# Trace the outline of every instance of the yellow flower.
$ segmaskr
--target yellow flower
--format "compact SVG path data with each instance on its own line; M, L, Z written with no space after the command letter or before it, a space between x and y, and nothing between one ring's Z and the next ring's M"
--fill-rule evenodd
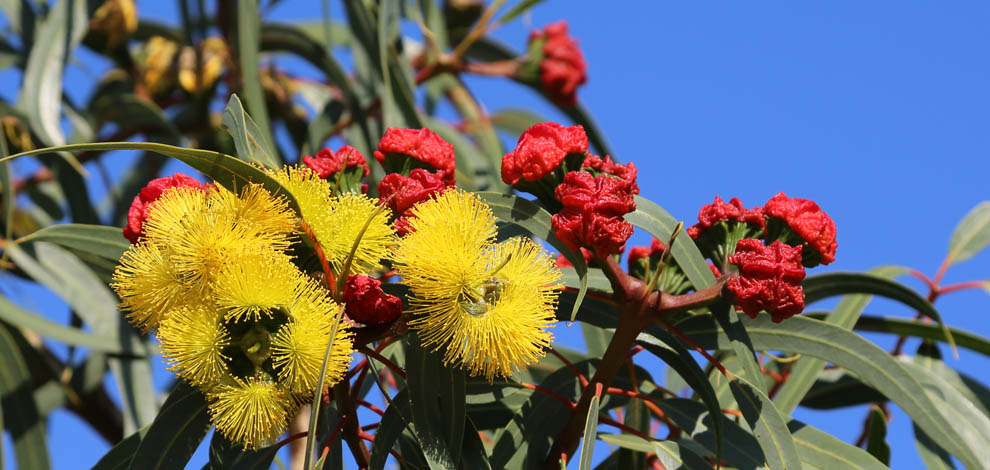
M221 323L220 313L212 308L200 305L171 311L162 323L157 334L163 357L169 360L169 369L195 385L209 387L219 383L222 378L229 375L225 362L223 351L230 343L230 336Z
M419 204L413 210L415 217L411 219L412 230L400 243L395 255L398 271L412 292L409 326L418 332L425 346L444 350L444 363L459 363L473 375L483 375L491 382L495 376L509 376L543 356L553 336L546 330L554 325L558 281L562 275L544 249L527 239L516 238L494 245L495 220L489 208L475 195L458 190L450 190L430 201Z
M365 274L375 270L389 253L389 247L395 240L395 233L390 223L391 211L383 206L379 206L377 201L364 195L356 194L345 194L331 198L328 204L316 219L308 221L322 247L326 257L335 274L339 274L355 243L360 237L349 272L349 274Z
M225 63L228 58L228 53L225 42L220 37L210 37L205 39L194 50L191 46L183 48L179 60L179 69L178 76L180 84L186 91L192 94L197 94L210 88L220 77L223 72Z
M295 406L289 397L274 384L261 379L252 378L245 380L236 379L234 385L219 385L209 396L210 400L209 409L213 423L222 434L230 441L240 443L248 450L252 450L275 441L286 426L289 413L288 407Z
M175 72L173 68L173 62L179 50L179 44L161 36L152 36L144 46L145 59L144 60L143 81L152 94L159 94L169 89L175 83Z
M127 311L127 316L132 323L146 333L151 330L157 328L168 312L191 301L196 302L201 299L180 279L170 260L170 253L168 249L160 245L149 243L142 243L135 245L131 245L121 258L120 263L114 271L111 285L122 299L121 308Z
M257 236L264 238L272 248L281 249L288 247L296 230L296 215L289 207L285 198L272 196L264 187L258 184L251 184L242 188L240 195L234 193L221 186L215 186L209 193L208 200L211 205L211 210L217 211L221 218L229 218L239 224L244 225Z
M377 200L358 194L332 195L333 188L330 183L319 178L317 174L307 168L293 166L268 172L296 198L302 217L310 227L336 276L340 272L357 238L361 236L349 274L365 274L374 270L388 254L388 248L395 240L394 230L389 222L392 215L389 209L379 206ZM371 219L366 229L364 224Z
M293 304L306 283L306 276L292 262L288 255L272 250L241 253L237 258L229 260L218 272L212 285L217 305L225 311L224 319L237 322L243 320L257 321L264 315L270 318L272 309L287 308Z
M319 178L318 174L306 167L294 166L287 166L278 170L268 170L269 174L294 196L297 202L303 219L308 221L315 220L324 208L328 205L332 191L332 186L327 182Z
M324 355L337 317L343 314L341 308L325 297L322 301L303 300L291 311L292 321L282 326L272 339L272 349L273 365L278 371L279 381L295 393L311 395L317 386ZM341 319L333 339L331 355L327 364L324 386L331 387L340 381L347 372L353 350L353 336Z

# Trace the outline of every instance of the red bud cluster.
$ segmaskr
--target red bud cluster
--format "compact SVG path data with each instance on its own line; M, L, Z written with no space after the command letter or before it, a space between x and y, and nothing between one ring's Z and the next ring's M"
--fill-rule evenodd
M303 163L318 174L320 178L326 179L346 169L354 167L363 167L362 176L367 177L370 171L364 156L355 148L348 145L344 145L338 149L336 153L328 148L324 148L317 153L315 157L311 156L304 156L302 159Z
M409 177L396 173L391 173L385 176L378 185L378 190L381 202L387 205L397 217L394 223L395 230L401 235L405 235L409 229L409 218L412 217L411 210L415 204L427 200L432 196L441 192L454 185L445 181L441 172L430 172L419 168L411 170Z
M401 301L398 297L387 294L382 290L380 281L364 275L349 275L343 294L343 299L346 305L346 313L351 320L367 325L377 325L392 321L401 314Z
M562 21L548 25L542 31L534 31L530 37L530 43L540 39L545 41L542 48L543 58L539 64L540 72L540 80L545 94L553 101L561 106L574 106L577 101L576 92L578 87L587 81L587 66L576 40L568 34L568 24Z
M530 182L537 181L556 170L569 154L585 154L588 150L588 139L583 127L579 125L566 127L554 122L545 122L533 126L526 130L519 138L515 149L503 157L501 171L503 182L512 185L519 183L521 179Z
M445 181L451 185L455 183L455 170L456 166L453 146L430 129L409 129L389 128L380 141L374 155L379 164L385 165L387 159L394 155L405 155L442 173Z
M801 262L802 247L795 247L776 241L769 246L756 239L743 239L738 242L735 254L729 257L729 262L739 267L739 276L729 280L726 287L735 295L735 301L749 317L754 318L764 309L771 315L773 322L779 322L804 310L804 294L801 282L805 276L805 270Z
M150 181L133 200L128 212L128 223L123 229L123 235L132 243L137 243L143 235L143 223L147 217L148 211L152 203L161 197L166 190L176 187L192 187L205 190L211 185L201 183L197 180L182 173L176 173L171 176L159 178Z
M745 209L739 199L734 197L727 203L723 202L720 196L715 196L714 203L703 206L700 210L698 218L699 222L685 230L692 239L698 239L704 231L721 221L726 221L752 224L761 228L765 227L763 215L759 207L751 209Z
M563 209L552 217L552 225L558 238L575 252L582 246L591 247L597 256L604 257L621 252L624 248L625 242L633 234L633 226L624 220L623 215L636 209L632 190L635 183L619 178L603 174L596 177L586 172L577 171L567 173L563 181L555 190L555 197L563 205Z
M604 159L596 155L588 155L585 159L582 165L582 170L589 169L593 170L593 174L598 174L602 173L612 175L623 179L632 182L632 190L633 194L639 194L639 188L636 182L638 172L634 163L619 164L612 161L611 157L606 155Z
M814 250L819 254L821 263L826 265L834 261L837 247L835 222L812 200L798 198L788 198L785 193L780 192L769 200L763 207L763 213L769 218L775 218L783 221Z

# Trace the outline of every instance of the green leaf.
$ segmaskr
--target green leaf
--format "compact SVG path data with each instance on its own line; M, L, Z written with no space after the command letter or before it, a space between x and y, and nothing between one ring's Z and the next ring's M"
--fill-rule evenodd
M372 444L370 455L370 470L382 470L386 464L390 451L394 446L399 437L412 421L412 412L409 404L408 389L403 389L392 399L385 412L376 431L375 440Z
M282 446L272 445L251 451L246 450L239 444L233 443L226 439L221 432L215 431L209 445L209 461L203 470L223 470L227 469L246 470L266 470L270 468L278 452Z
M978 381L964 374L953 369L940 359L920 354L911 358L904 358L905 361L911 362L925 369L933 375L944 384L950 386L975 406L985 415L990 416L990 389Z
M937 406L932 410L942 415L947 422L952 424L953 428L966 446L974 451L978 462L990 462L990 436L987 432L990 427L990 418L965 396L925 366L931 362L919 357L911 358L904 357L901 362L918 382L922 384L928 397ZM952 452L944 438L937 441L944 448Z
M990 201L983 201L970 211L957 226L953 233L950 243L947 258L948 263L956 263L968 260L990 244Z
M7 251L13 261L36 281L42 284L67 302L73 309L91 328L94 334L110 338L129 347L139 348L141 340L136 332L118 311L116 297L94 273L73 254L55 245L37 241L34 245L37 261L29 255L18 245L7 245ZM111 359L110 365L124 404L124 415L125 433L136 430L153 419L157 410L154 398L149 362L145 359L128 360L122 359Z
M887 466L862 449L842 441L831 435L814 427L796 420L791 420L788 424L788 428L791 433L801 460L804 464L805 469L811 468L825 470L837 469L860 470L890 470Z
M154 102L134 94L116 92L97 96L90 102L87 111L101 125L107 122L114 122L123 129L139 128L147 134L151 134L169 144L177 144L181 139L181 133L175 125Z
M777 324L772 323L768 315L762 315L753 320L744 317L743 321L756 349L790 352L826 359L837 366L845 368L893 401L927 432L944 437L946 449L969 467L979 467L977 451L963 443L954 429L936 410L937 405L924 392L924 388L900 362L866 339L839 327L815 320L796 316ZM677 325L680 330L706 349L726 348L730 347L729 341L708 315L698 315Z
M498 19L498 23L504 24L514 19L527 11L534 6L542 2L544 0L522 0L518 3Z
M235 147L238 153L244 160L258 163L271 168L276 169L281 167L280 159L273 144L264 128L260 127L244 109L239 98L236 94L232 94L223 113L222 124L233 138Z
M714 284L715 279L706 261L695 244L685 233L681 233L674 242L671 253L697 291ZM652 201L637 195L635 196L636 210L625 215L625 220L634 225L645 230L666 244L678 222L664 209Z
M782 413L790 415L811 387L819 373L825 367L825 360L817 358L808 357L799 359L791 368L790 376L779 390L774 400L775 404ZM846 329L851 329L867 305L872 300L872 295L866 294L852 294L843 296L838 305L828 314L825 321ZM901 273L901 269L894 267L879 267L871 270L870 274L887 279L891 279Z
M877 406L873 406L869 413L866 438L866 451L886 465L889 465L890 457L890 446L886 440L887 428L886 416L881 408Z
M611 336L607 331L602 328L582 322L580 324L583 334L588 354L591 357L602 357L610 342ZM615 324L610 326L614 328Z
M261 30L258 0L246 0L237 4L237 57L239 61L243 90L250 116L246 116L251 136L264 145L263 151L267 154L266 165L275 168L281 167L281 161L275 147L266 106L265 96L260 80L259 50ZM236 96L232 94L231 101ZM242 149L238 148L239 154Z
M117 261L128 248L130 244L123 236L120 228L100 225L78 224L61 224L49 226L20 238L15 243L39 241L54 243L64 247L78 250L111 260Z
M13 190L12 176L9 162L5 162L0 165L0 196L2 204L0 208L0 213L5 229L3 236L5 240L10 240L12 237L14 223L13 220L13 213L15 205ZM8 151L6 137L0 138L0 158L8 156Z
M749 379L756 389L765 395L767 391L764 381L764 376L760 366L757 362L751 341L740 321L735 308L723 301L711 307L713 316L727 335L731 342L733 351L743 367L744 375Z
M949 330L942 320L940 315L931 303L914 291L904 285L880 276L866 273L833 272L807 277L803 283L806 304L837 295L854 294L871 294L876 295L900 302L914 309L935 321L942 329L945 339L955 349L955 343Z
M407 61L400 61L395 46L395 40L399 35L400 2L396 0L383 0L379 2L378 13L378 26L377 30L381 78L383 83L382 98L383 122L385 127L418 128L423 127L416 105L413 86L411 81L403 68L408 66Z
M94 466L92 470L127 470L130 466L135 454L148 431L151 427L150 423L128 436L119 442L105 454Z
M915 337L936 341L946 341L946 337L939 326L904 318L863 315L856 322L854 329L862 331L886 333ZM958 329L950 328L951 335L958 346L990 357L990 341L982 336ZM817 312L809 312L802 315L809 318L822 319L827 315Z
M736 377L730 383L731 389L746 422L759 442L767 461L768 467L772 470L778 469L783 470L800 470L802 466L795 446L783 416L775 407L769 397L746 380L740 377Z
M843 369L835 368L822 370L812 386L799 403L803 406L814 409L833 409L871 403L886 402L887 398Z
M570 415L570 409L555 399L543 393L530 393L523 403L514 408L511 420L497 431L494 437L495 442L491 455L492 468L538 468L543 465L551 446L553 439L566 424ZM582 388L574 374L568 367L562 366L541 382L540 387L572 400L579 396ZM587 376L593 375L590 361L573 364ZM511 396L526 397L521 392Z
M68 345L84 347L89 348L94 351L100 351L113 354L123 354L137 356L147 356L151 352L145 343L126 343L117 338L90 333L77 328L68 327L51 321L39 314L26 311L3 297L0 297L0 319L20 328L26 328L42 336L53 339Z
M474 425L470 418L467 418L465 424L465 432L461 459L460 468L474 470L491 470L491 465L488 453L476 427Z
M138 447L129 468L136 470L150 470L183 468L207 433L211 425L206 400L200 391L181 382L169 395Z
M915 435L915 442L923 462L927 466L928 470L946 470L955 469L951 456L944 450L940 447L936 441L929 436L914 423L913 428Z
M1 162L24 156L57 151L126 150L138 150L154 152L180 160L209 177L219 184L236 193L249 183L260 184L273 195L286 198L290 207L298 213L298 204L293 196L275 180L262 170L234 157L218 152L178 147L164 144L132 142L110 142L104 143L74 144L24 152L0 159Z
M584 435L579 454L579 461L578 470L590 470L596 438L600 399L597 394L592 397L587 414L583 437Z
M623 448L646 453L655 453L666 470L709 470L713 467L681 441L671 440L647 440L633 434L602 434L598 437L603 441Z
M9 431L13 441L17 464L17 468L47 470L50 466L47 444L45 417L40 415L32 396L34 385L28 368L15 339L6 328L0 327L0 396L2 400L4 427Z
M582 255L571 252L556 236L551 224L551 215L544 209L532 202L516 196L490 192L476 192L491 208L495 216L501 220L519 225L550 244L561 252L574 266L580 281L579 291L571 313L570 321L574 320L583 301L588 287L588 267Z
M465 372L459 368L446 366L439 354L429 351L420 344L418 336L414 334L409 334L406 353L407 384L415 432L431 468L455 469L459 461L462 447L466 413L465 394Z
M42 142L48 145L60 145L66 142L61 128L62 78L64 65L68 60L72 51L86 32L88 23L86 0L63 0L54 6L42 23L30 52L24 74L23 87L19 96L19 105L26 113L32 128ZM81 168L76 160L77 169Z

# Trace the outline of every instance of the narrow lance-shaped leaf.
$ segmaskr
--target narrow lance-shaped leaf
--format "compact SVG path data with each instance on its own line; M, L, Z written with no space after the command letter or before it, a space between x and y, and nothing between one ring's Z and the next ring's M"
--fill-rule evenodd
M597 429L601 389L601 384L599 383L589 406L583 435L584 436L579 453L579 470L590 470L597 433Z
M746 380L740 377L735 377L730 383L731 389L746 422L759 442L771 470L800 470L802 466L798 453L783 416L766 395Z
M4 423L12 438L18 468L47 470L50 466L47 445L45 416L41 416L32 397L33 384L29 371L13 335L0 324L0 396L4 397L6 418Z
M990 201L983 201L970 211L957 226L953 233L950 243L947 261L951 263L958 263L971 258L990 244Z
M882 393L902 409L927 432L945 437L944 444L949 452L970 467L979 467L978 451L961 440L952 424L936 412L937 406L925 393L923 388L903 366L886 352L867 340L847 330L819 321L797 316L776 324L771 323L769 316L764 315L752 320L744 317L743 321L756 349L798 352L802 354L826 359L837 366L845 368ZM710 349L730 347L728 340L709 316L700 315L680 323L676 326L703 347Z
M616 445L622 448L645 453L654 453L665 469L682 470L711 470L711 465L681 441L667 440L662 441L656 440L647 440L631 434L601 434L600 439L607 443Z
M18 239L16 243L39 241L54 243L64 247L78 250L111 260L117 261L128 248L129 242L123 237L121 228L98 225L80 224L60 224L46 227Z
M210 422L206 400L200 391L181 382L169 396L135 452L129 468L135 470L151 470L183 468L209 430Z
M812 357L799 358L791 367L788 379L779 390L774 400L775 404L782 413L791 414L814 383L816 377L825 365L825 360ZM852 328L866 306L872 300L872 295L866 294L849 294L842 297L838 305L828 314L825 321L847 329ZM888 280L902 273L901 268L895 266L874 268L868 273Z
M232 94L223 113L222 124L233 138L236 150L240 157L247 161L257 162L270 168L279 168L280 166L277 150L272 142L265 129L255 122L252 118L244 109L238 95Z
M280 166L279 156L275 152L269 119L265 102L265 98L260 79L259 53L261 29L260 25L261 19L258 13L258 0L245 0L237 4L237 49L244 95L247 101L247 107L251 114L247 118L256 124L252 130L253 138L260 139L268 157L265 164L274 167Z
M886 465L889 465L891 448L886 440L887 428L886 416L880 407L875 406L871 408L868 419L866 448L867 452Z
M667 211L652 201L635 195L636 211L625 215L625 219L633 225L643 229L660 240L668 241L678 222ZM697 290L699 290L714 284L715 279L706 261L697 247L689 237L682 233L675 241L671 250L672 255Z

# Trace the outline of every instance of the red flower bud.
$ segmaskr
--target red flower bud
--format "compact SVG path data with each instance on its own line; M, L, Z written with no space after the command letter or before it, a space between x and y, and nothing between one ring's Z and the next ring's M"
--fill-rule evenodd
M587 66L576 40L568 34L568 24L562 21L545 26L543 32L535 31L530 35L530 42L542 38L546 39L543 45L543 58L540 64L540 79L544 91L551 100L561 106L574 106L577 101L576 92L578 87L587 81Z
M387 294L382 290L380 281L364 275L349 275L343 294L347 316L352 320L367 325L375 325L389 322L401 315L401 300L397 297Z
M344 145L335 153L328 148L321 149L315 157L305 155L302 159L304 164L311 169L318 173L320 178L325 179L345 169L358 166L363 167L363 177L367 177L370 171L364 156L355 148L348 145Z
M510 185L518 183L520 179L532 182L540 179L552 172L560 165L568 154L585 154L588 150L588 139L583 127L579 125L566 127L554 122L547 122L534 125L525 131L519 138L515 149L503 157L501 171L503 181Z
M769 200L763 207L763 213L768 217L781 219L814 250L820 254L822 264L828 264L834 261L837 247L835 222L813 201L799 198L788 198L785 193L780 192Z
M805 276L805 270L801 262L802 247L793 247L778 241L768 246L756 239L743 239L738 242L735 254L729 257L729 262L739 267L740 275L728 281L727 287L735 296L735 301L749 317L755 318L762 309L771 314L773 322L779 322L804 310L804 294L801 282Z
M715 196L714 202L704 206L700 209L698 219L700 221L693 226L688 228L687 232L693 239L697 239L703 232L717 223L724 220L757 225L761 228L765 228L765 222L759 207L752 209L745 209L739 199L734 197L728 203L724 203L720 196Z
M413 129L389 128L380 141L374 156L379 163L384 165L386 158L389 154L399 154L408 156L442 172L445 180L450 184L455 184L454 172L456 167L455 156L453 146L428 128Z
M650 246L634 246L629 251L627 262L629 272L633 271L636 264L640 259L649 258L655 255L662 255L665 249L664 244L656 238L652 238Z
M633 194L639 194L639 188L636 181L638 171L634 163L630 162L626 164L618 164L612 161L611 157L606 155L604 159L596 155L588 155L582 165L582 169L587 168L593 169L595 172L608 174L619 177L632 183L632 188Z
M143 235L143 223L147 217L148 210L153 202L160 198L166 190L176 187L191 187L206 190L210 185L201 183L196 179L180 173L176 173L171 176L159 178L150 181L133 200L128 213L128 223L123 229L123 234L132 244L137 242Z
M633 226L624 220L623 215L635 210L631 182L606 175L593 176L586 172L577 171L567 173L563 181L555 190L555 197L563 204L563 209L552 217L552 224L557 237L575 252L581 246L591 247L597 256L602 257L622 252L626 240L633 234Z
M715 277L716 279L720 277L721 277L721 273L719 269L712 263L708 261L708 265L711 271Z
M408 177L395 173L391 173L385 176L378 185L378 190L381 202L385 203L397 217L394 223L394 227L400 235L405 235L410 228L408 218L412 217L411 210L415 204L427 200L432 196L441 192L454 184L445 181L441 172L432 173L422 169L413 169Z
M572 268L575 266L562 254L558 254L555 264L558 268ZM594 257L593 253L586 249L582 247L579 251L585 260L586 264L590 264Z

